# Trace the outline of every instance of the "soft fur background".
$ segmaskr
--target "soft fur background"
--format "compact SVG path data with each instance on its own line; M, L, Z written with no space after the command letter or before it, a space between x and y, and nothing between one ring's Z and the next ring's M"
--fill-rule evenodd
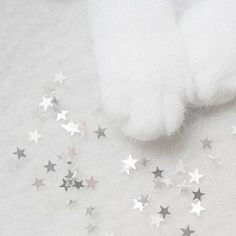
M149 235L174 236L181 235L180 227L184 227L188 224L196 231L195 236L231 236L235 235L236 207L236 187L235 183L236 171L236 137L230 134L231 126L236 124L236 104L234 103L209 111L194 111L184 129L182 134L166 142L147 144L140 144L129 140L122 135L116 125L109 120L100 109L99 90L96 78L96 68L92 52L92 47L86 15L86 1L64 0L55 1L17 0L0 0L0 7L0 63L0 102L1 114L0 119L1 143L0 174L0 235L7 236L19 235L24 236L57 236L87 235L85 228L89 222L99 226L94 235L103 235L106 230L113 230L115 236L144 236ZM173 177L177 183L181 183L184 176L173 174L176 164L179 160L183 160L188 170L192 171L196 168L205 175L200 184L201 190L206 193L202 203L206 209L199 218L189 213L192 193L179 195L177 188L165 189L154 189L152 172L157 164ZM63 86L57 88L57 96L64 108L69 111L69 120L86 122L88 128L85 137L70 137L55 120L55 114L51 112L43 113L38 105L48 88L56 85L53 83L54 73L64 69L69 78ZM65 161L57 162L56 172L47 174L44 166L49 159L53 162L57 161L57 155L72 145L76 147L77 155L71 168L77 170L79 179L89 178L92 174L99 182L95 191L83 189L78 192L73 190L66 192L58 187L62 182L62 177L67 174L67 166ZM137 169L129 177L121 174L119 164L129 153L140 160L144 156L152 161L147 168L137 165ZM159 205L169 205L172 216L167 218L159 229L150 226L149 216L159 211ZM151 194L152 205L146 207L142 214L137 210L132 210L133 198L137 198L140 193ZM28 142L28 133L37 127L43 136L38 145ZM98 140L93 132L99 124L107 129L107 138ZM17 160L14 154L16 146L25 148L28 158ZM212 151L202 149L200 140L206 137L213 140ZM208 154L216 156L222 160L222 166L216 167L209 164ZM46 185L38 191L32 185L35 178L43 178ZM64 207L70 199L78 199L78 207L72 211ZM96 207L93 217L85 216L85 207L91 205Z

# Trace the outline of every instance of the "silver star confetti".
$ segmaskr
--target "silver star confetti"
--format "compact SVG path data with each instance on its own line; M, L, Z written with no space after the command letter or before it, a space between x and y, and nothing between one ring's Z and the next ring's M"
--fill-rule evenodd
M87 183L87 188L90 188L95 189L95 186L98 182L99 181L95 181L92 175L90 178L91 179L85 179L85 180Z
M170 215L171 213L169 211L169 206L165 208L161 206L159 207L161 207L161 211L157 213L160 214L163 216L164 220L166 216L166 215Z
M194 172L190 172L189 175L191 176L190 183L196 182L195 183L199 184L200 177L201 178L205 175L199 174L198 169L194 169L196 170Z
M32 185L36 186L37 190L42 186L44 185L43 180L44 179L38 179L36 178L34 183Z
M34 129L36 130L32 132L29 132L30 136L29 141L30 142L34 141L37 145L38 141L38 139L42 137L42 135L38 133L38 129Z
M68 185L67 180L63 179L63 184L58 187L60 187L64 188L66 192L68 189L69 188L72 186Z
M194 196L193 200L197 200L196 199L200 201L201 201L201 197L205 195L205 193L203 193L200 191L200 187L197 192L193 192L195 191L191 192L195 195Z
M68 111L62 110L61 110L61 112L57 114L57 121L64 120L66 120L66 116L68 113Z
M57 172L55 170L55 168L56 164L54 164L49 160L47 165L45 165L43 166L47 169L47 173L51 171Z
M39 104L39 106L43 106L45 112L46 111L48 111L46 110L50 107L53 107L52 101L52 97L46 98L47 97L43 97L43 101Z
M61 125L66 131L70 133L71 137L72 136L77 133L80 133L79 126L79 124L76 124L71 121L72 122L70 122L67 124L61 124Z
M79 189L86 186L83 185L83 180L80 181L74 180L74 184L73 187L77 187L75 188Z
M147 165L150 161L150 160L145 159L147 158L143 158L140 163L141 163L141 166L142 164L145 168Z
M202 144L203 144L202 148L204 149L207 148L211 149L211 147L212 149L211 144L213 141L208 139L208 138L203 139L205 140L201 140Z
M69 200L69 203L65 206L68 207L71 209L75 208L77 204L77 200Z
M205 208L201 206L201 201L196 202L198 203L191 203L192 208L190 212L191 213L196 213L198 217L199 216L200 216L201 211L205 210Z
M151 172L154 174L155 178L155 179L159 177L162 178L162 174L163 170L160 170L158 166L157 166L155 171Z
M17 155L18 159L20 159L22 157L26 157L25 152L24 154L25 149L21 149L17 147L16 153L15 151L13 154Z
M93 132L97 134L97 138L99 139L101 137L106 137L105 130L106 132L106 128L101 128L99 125L98 128L96 131Z
M183 233L183 235L181 236L192 236L190 235L196 231L194 231L190 230L189 224L186 228L187 229L181 228L181 230Z
M159 215L152 215L150 216L151 220L151 225L155 225L158 229L159 227L161 222L164 221L163 217Z

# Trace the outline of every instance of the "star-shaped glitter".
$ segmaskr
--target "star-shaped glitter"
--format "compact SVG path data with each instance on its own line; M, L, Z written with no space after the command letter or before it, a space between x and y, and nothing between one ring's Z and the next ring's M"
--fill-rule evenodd
M176 172L179 173L186 173L185 167L181 159L177 164L176 167Z
M191 186L192 188L192 185L188 184L187 185L185 179L182 184L178 184L177 186L180 190L179 193L186 192L188 192L188 190Z
M141 202L143 206L144 207L150 203L150 195L146 195L145 197L145 195L141 195L139 199L138 198L138 202Z
M76 175L76 171L74 172L73 172L70 170L68 170L68 173L65 177L65 178L70 179L74 179Z
M51 171L57 172L55 171L55 167L57 165L53 163L49 160L47 165L45 165L43 166L47 169L47 173Z
M142 203L138 200L137 199L133 199L134 204L133 209L135 209L133 210L138 209L142 212L143 212L144 207Z
M30 136L29 141L30 142L34 141L37 145L38 142L38 139L42 137L42 135L38 133L38 131L36 128L35 131L31 132L29 132Z
M129 169L136 169L136 165L135 167L136 162L138 162L138 160L137 159L133 159L131 154L130 156L129 154L128 159L124 160L121 161L122 164L125 165L126 168Z
M70 122L67 124L61 124L61 125L66 131L70 133L71 137L72 136L76 133L80 133L79 126L79 124L76 124L71 121L72 122Z
M66 116L68 112L69 111L64 110L61 110L61 112L57 114L57 121L64 120L66 120Z
M58 187L60 187L64 188L66 192L68 189L69 188L72 186L68 185L67 180L63 179L63 184Z
M94 209L95 211L95 207L89 206L91 207L87 207L86 210L86 215L90 214L89 215L91 216Z
M200 190L200 187L197 192L193 192L195 191L191 192L195 195L194 196L193 200L197 200L196 199L200 201L201 201L201 197L206 194L204 192L203 194Z
M85 179L85 180L87 183L87 188L90 188L95 189L95 186L98 182L99 181L95 181L92 175L90 178L91 179Z
M44 179L38 179L36 178L34 183L32 185L36 186L37 190L42 186L44 185L43 180Z
M192 236L190 235L196 231L192 231L189 226L189 225L185 228L187 229L181 228L181 230L183 233L183 235L181 236Z
M159 207L161 207L161 211L157 213L160 214L163 216L164 220L166 216L166 215L170 215L171 213L169 211L169 206L165 208L161 206Z
M151 225L156 225L157 228L159 228L161 222L165 220L164 219L162 216L158 215L152 215L150 216L151 220Z
M174 182L173 181L171 177L170 179L170 177L166 175L167 176L164 176L161 180L162 183L165 184L166 187L168 188L172 186L174 186Z
M39 106L43 106L45 112L46 110L47 112L48 107L53 107L52 98L53 97L45 98L47 97L43 97L43 101L39 104Z
M194 182L198 184L199 184L200 177L201 178L205 175L199 174L198 169L194 169L196 170L193 172L189 172L190 177L191 175L190 183Z
M86 228L88 232L89 233L94 232L97 227L97 225L92 225L90 222L89 224Z
M102 128L99 126L98 125L98 129L93 132L97 134L97 138L99 139L101 137L106 137L105 130L106 132L106 128Z
M208 138L203 139L205 140L201 140L202 144L203 144L202 148L204 149L207 148L211 149L211 147L212 149L211 144L213 141L208 139Z
M159 177L162 178L162 174L163 170L160 170L158 166L157 166L155 171L151 172L154 174L155 178L155 179Z
M55 74L54 82L59 82L57 83L63 84L64 80L68 79L66 78L68 77L64 75L63 71L62 71L59 73Z
M146 158L144 158L140 161L141 165L143 165L144 167L148 166L146 165L151 161L146 159Z
M198 217L199 216L200 216L201 211L205 210L205 208L201 206L201 201L196 202L198 203L191 203L192 208L190 212L191 213L196 213Z
M236 135L236 126L232 126L231 133L232 135Z
M16 152L12 153L16 155L17 155L18 159L20 159L22 157L26 157L25 152L24 154L25 149L20 149L18 146Z
M66 206L66 207L70 207L70 209L74 209L72 208L76 207L77 203L77 200L69 200L69 202Z
M80 181L74 180L74 184L73 187L77 187L75 188L79 189L86 186L83 185L83 180Z

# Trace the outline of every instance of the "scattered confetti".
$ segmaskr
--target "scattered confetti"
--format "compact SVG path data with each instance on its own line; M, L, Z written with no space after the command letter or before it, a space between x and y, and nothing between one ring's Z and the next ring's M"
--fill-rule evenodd
M187 229L181 228L181 230L183 233L183 235L181 236L192 236L190 235L196 231L194 231L190 230L189 224L186 228Z
M195 183L199 184L200 177L201 178L205 175L199 174L198 170L197 168L194 172L190 172L189 175L191 176L190 183L196 182Z
M29 132L30 136L29 141L30 142L34 141L37 145L38 141L38 139L42 137L42 135L38 133L38 129L34 129L36 130L32 132Z
M144 158L140 161L141 165L143 165L145 168L149 162L150 164L150 160L148 160L145 158Z
M66 192L68 189L68 188L72 187L66 183L68 182L64 179L63 180L63 184L58 187L60 187L64 188Z
M36 178L34 183L32 185L36 186L37 190L42 186L46 184L43 183L43 179L38 179Z
M190 212L191 213L196 213L198 217L199 216L200 216L201 211L205 210L206 209L201 206L201 201L196 202L198 203L191 203L192 208Z
M68 113L68 111L62 110L61 110L61 112L57 114L57 121L64 120L66 120L66 116Z
M106 137L105 130L106 132L106 128L101 128L99 125L98 128L96 131L93 132L97 134L97 138L99 139L101 137Z
M25 150L23 149L21 149L17 147L16 153L15 151L13 154L17 155L18 159L20 159L22 157L26 157L25 152L24 154Z
M75 208L77 205L77 200L69 200L69 203L65 206L68 207L71 209Z
M79 126L79 124L76 124L71 121L72 122L70 122L67 124L61 124L61 125L66 131L70 133L71 137L72 136L76 133L80 133Z
M86 186L83 185L83 180L80 181L74 180L74 184L73 187L77 187L75 188L79 189Z
M55 168L56 164L54 164L49 160L47 165L45 165L43 166L47 169L47 173L51 171L52 171L56 172Z
M169 211L169 207L163 208L165 207L159 206L161 207L161 211L157 213L161 215L162 215L165 220L165 218L166 216L171 214Z
M95 186L98 182L99 181L95 181L92 175L90 178L91 179L85 179L85 180L87 183L87 188L90 188L95 189Z
M151 172L153 173L155 177L154 176L155 179L159 177L162 178L162 174L163 170L160 170L158 166L157 166L155 171Z
M202 144L203 144L202 148L204 149L207 148L212 149L211 144L213 141L208 139L208 138L203 139L205 140L201 140Z
M160 223L165 220L164 219L162 216L158 215L152 215L150 216L151 220L151 225L155 225L158 229L160 227Z
M50 107L53 107L52 101L52 97L46 98L47 97L43 97L43 101L39 104L39 106L43 106L45 112L46 111L48 111L46 110Z

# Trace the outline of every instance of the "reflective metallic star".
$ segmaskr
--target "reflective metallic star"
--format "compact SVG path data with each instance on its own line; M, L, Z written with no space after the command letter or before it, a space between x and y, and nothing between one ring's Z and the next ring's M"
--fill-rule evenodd
M75 188L79 189L86 186L83 185L83 180L80 181L74 180L74 184L73 187L77 187Z
M63 184L58 187L60 187L64 188L66 192L68 189L69 188L72 186L68 185L67 180L63 179Z
M66 115L68 112L69 111L61 110L61 112L57 114L57 121L64 120L66 120Z
M133 210L138 209L142 212L143 212L144 207L142 203L136 199L133 199L134 204L133 209L135 209Z
M185 228L187 229L181 228L181 230L183 233L183 235L181 236L192 236L190 235L196 231L194 231L190 230L189 225Z
M159 177L162 178L162 174L163 170L160 170L158 166L157 166L155 171L151 172L154 174L155 178L155 179Z
M72 208L76 207L77 203L77 200L69 200L69 202L66 206L66 207L70 207L70 209L74 209Z
M147 165L150 161L150 160L145 159L147 158L143 158L140 163L141 163L141 166L142 164L145 168Z
M129 154L128 159L124 160L121 161L122 164L125 165L126 168L129 169L136 169L136 165L135 167L136 162L138 162L138 160L137 159L133 159L131 154L130 156Z
M97 225L92 225L90 222L89 224L86 228L88 232L89 233L94 232L97 227Z
M194 196L193 200L197 200L196 199L200 201L201 201L201 197L206 194L204 192L203 194L200 190L200 187L197 192L193 192L195 191L191 192L195 195Z
M161 207L161 211L157 213L160 214L163 216L164 220L166 216L166 215L170 215L171 213L169 211L169 206L165 208L161 206L159 207Z
M52 101L52 97L46 98L47 97L43 97L43 101L39 104L39 106L43 106L45 112L46 110L47 112L48 107L53 107Z
M97 181L95 181L92 175L90 178L91 179L87 179L85 180L87 183L87 188L90 188L95 189L95 185L99 182Z
M95 207L89 206L91 207L87 207L86 210L86 215L90 214L89 215L91 216L94 209L95 211Z
M43 166L47 169L47 173L51 171L52 171L56 172L55 168L56 164L53 163L49 160L47 165L45 165Z
M143 206L144 207L150 203L150 195L145 195L147 196L141 195L138 201L139 202L141 202Z
M29 132L30 136L29 141L30 142L34 141L37 145L38 141L38 139L42 137L42 135L38 133L38 129L34 129L36 130L32 132Z
M22 157L26 157L25 152L24 154L25 149L21 149L17 147L16 153L15 151L13 154L17 155L18 159L20 159Z
M190 212L191 213L196 213L198 217L199 216L200 216L201 211L205 210L205 208L201 206L201 201L196 202L198 203L191 203L192 208Z
M65 178L70 179L74 179L76 175L76 171L74 172L73 172L70 170L68 170L68 175L65 176Z
M188 190L191 186L192 188L192 185L188 184L187 185L185 179L182 184L178 184L177 186L180 190L179 193L186 192L188 192Z
M36 178L34 183L32 185L36 186L37 190L42 186L46 184L43 183L43 179L38 179Z
M161 222L165 220L164 219L162 216L158 215L152 215L150 216L151 220L151 225L156 225L157 228L159 228Z
M57 83L63 84L64 80L68 79L66 78L68 77L64 75L63 71L62 71L59 73L55 74L54 82L59 82Z
M194 182L198 184L199 184L200 177L201 178L205 175L199 174L198 169L194 169L196 170L193 172L189 172L190 177L191 175L190 183Z
M97 138L99 139L101 137L106 137L105 130L106 132L106 128L101 128L99 125L98 128L96 131L93 132L97 134Z
M79 126L79 124L76 124L71 121L72 122L70 122L66 124L61 124L62 127L68 132L69 132L71 136L72 136L77 133L80 133Z
M185 167L181 159L176 166L176 172L179 173L186 173Z
M211 149L211 147L212 149L211 144L213 141L208 139L208 138L203 139L205 140L201 140L202 144L203 144L202 148L204 149L207 148Z

